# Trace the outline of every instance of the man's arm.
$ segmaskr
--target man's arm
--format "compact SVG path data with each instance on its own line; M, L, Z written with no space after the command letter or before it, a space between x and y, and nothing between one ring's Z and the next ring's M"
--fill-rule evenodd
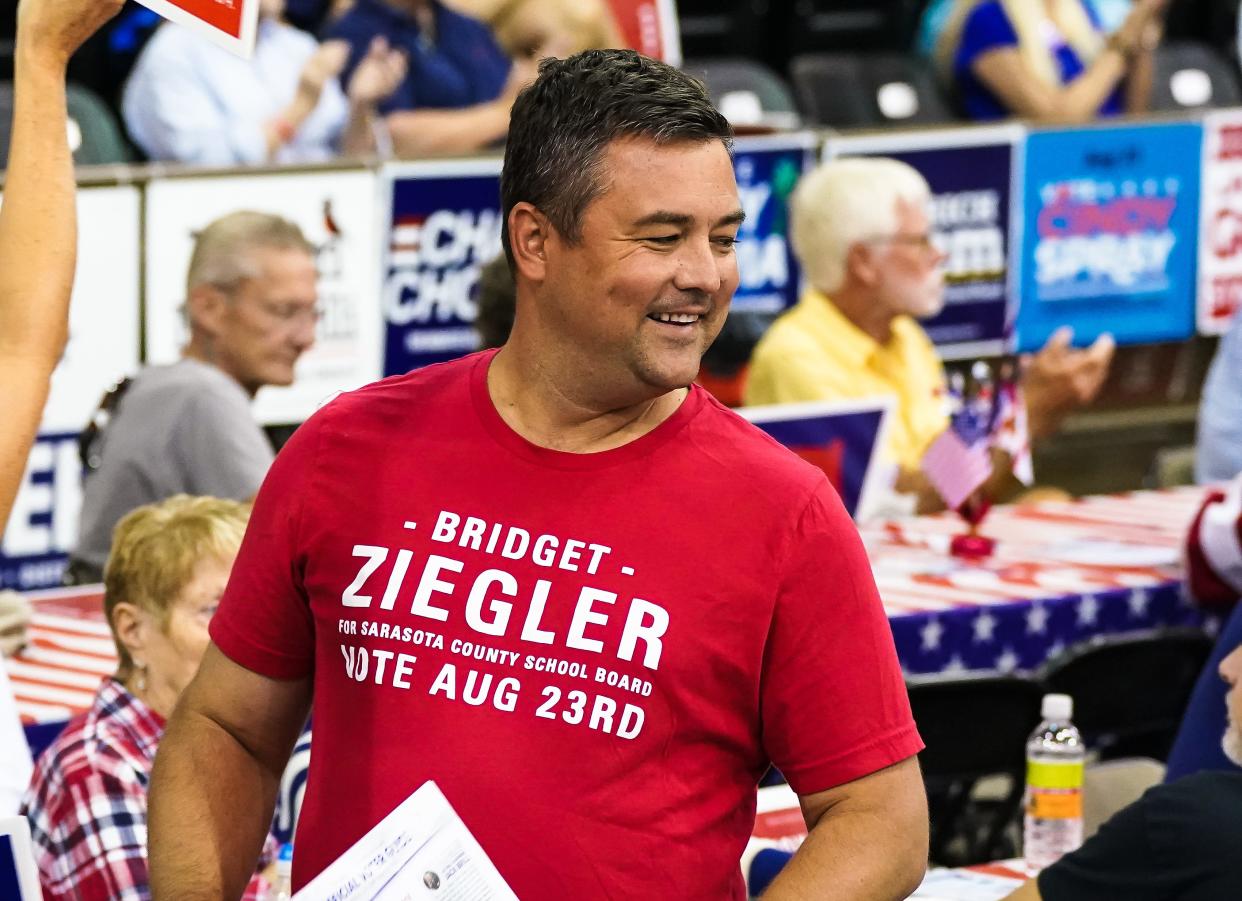
M149 816L149 864L153 901L205 901L240 897L252 875L271 822L281 773L307 717L311 693L311 678L284 681L266 678L236 664L211 644L194 679L181 698L160 744L151 780Z
M766 901L810 901L830 897L837 901L879 901L905 898L921 883L926 870L928 850L928 814L923 784L916 756L832 789L799 797L810 831L807 839L763 896Z
M0 215L0 396L5 398L6 417L0 432L0 532L8 518L49 390L50 377L64 349L68 331L67 314L76 257L76 228L73 164L68 144L65 81L68 59L86 38L120 9L121 0L22 0L18 12L14 73L15 96L9 160Z

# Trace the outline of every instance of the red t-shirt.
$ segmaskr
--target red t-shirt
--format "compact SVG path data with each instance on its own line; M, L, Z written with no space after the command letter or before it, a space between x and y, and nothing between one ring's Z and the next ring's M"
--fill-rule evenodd
M308 785L296 839L294 884L306 883L426 780L433 778L520 898L744 899L739 859L754 820L756 782L771 760L800 794L828 789L909 757L921 750L889 630L857 532L822 473L792 455L698 388L656 429L621 448L589 455L537 448L509 428L496 411L485 384L490 352L379 382L335 399L296 432L269 472L211 633L219 648L242 666L276 679L314 675L314 738Z

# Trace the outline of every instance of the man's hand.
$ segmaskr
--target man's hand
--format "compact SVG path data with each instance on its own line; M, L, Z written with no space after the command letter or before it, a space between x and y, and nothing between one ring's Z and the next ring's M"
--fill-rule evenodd
M317 104L323 89L329 78L337 77L348 62L350 48L345 40L331 40L323 43L310 58L304 66L298 82L298 98L312 110Z
M17 14L17 47L19 53L39 55L60 66L64 66L72 54L101 26L120 10L124 0L21 0Z
M31 617L30 603L22 595L12 591L2 591L0 595L0 656L12 656L27 643L27 635Z
M1025 361L1023 380L1031 437L1036 438L1049 436L1059 428L1061 421L1069 412L1090 402L1096 397L1108 373L1115 349L1115 343L1109 334L1102 335L1088 348L1079 350L1072 347L1073 330L1064 326L1055 332L1040 351Z
M377 36L372 41L365 56L355 69L348 86L348 99L353 106L373 107L386 98L399 86L406 76L407 58L402 51L390 47L387 40L381 36Z

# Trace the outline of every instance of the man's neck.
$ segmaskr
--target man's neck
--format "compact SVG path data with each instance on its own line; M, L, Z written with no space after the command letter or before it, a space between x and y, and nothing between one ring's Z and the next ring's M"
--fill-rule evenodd
M487 385L493 405L506 424L525 439L538 446L573 453L596 453L623 446L647 434L675 412L688 394L688 389L678 389L651 397L617 396L592 397L589 374L577 376L563 368L548 364L545 356L529 352L518 342L511 341L493 359L488 372Z
M892 323L895 317L887 307L877 303L874 297L866 290L857 286L846 285L827 295L846 318L880 345L887 344L892 335Z
M238 383L249 396L253 400L258 388L252 388L243 383L231 372L222 365L206 341L192 338L183 349L182 359L191 359L215 367Z

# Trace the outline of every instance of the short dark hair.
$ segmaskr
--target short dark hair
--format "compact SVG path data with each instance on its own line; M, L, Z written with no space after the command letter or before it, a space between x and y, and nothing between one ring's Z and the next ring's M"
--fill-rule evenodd
M600 160L611 142L626 137L643 137L658 143L719 141L731 149L733 133L728 121L714 108L702 83L672 66L628 50L590 50L562 60L548 58L540 63L538 79L521 93L513 106L501 180L501 199L504 217L503 244L510 266L514 259L508 232L508 216L517 202L529 202L543 212L567 241L581 240L581 214L603 189L599 172Z

